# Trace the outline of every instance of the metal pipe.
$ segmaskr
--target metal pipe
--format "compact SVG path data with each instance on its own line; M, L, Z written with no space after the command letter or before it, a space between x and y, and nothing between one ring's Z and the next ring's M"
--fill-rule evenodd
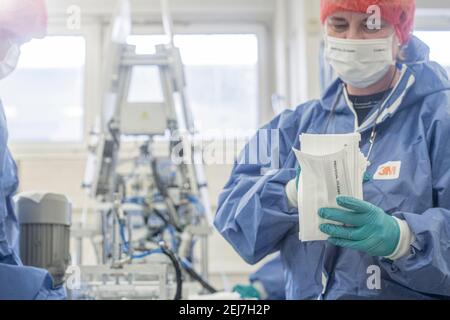
M202 255L201 253L202 259L201 270L202 276L205 281L209 281L209 273L208 248L208 236L206 235L202 235L201 238L201 247Z
M173 48L174 44L174 40L173 23L169 4L169 0L161 0L162 21L165 33L168 37L169 38L169 42Z

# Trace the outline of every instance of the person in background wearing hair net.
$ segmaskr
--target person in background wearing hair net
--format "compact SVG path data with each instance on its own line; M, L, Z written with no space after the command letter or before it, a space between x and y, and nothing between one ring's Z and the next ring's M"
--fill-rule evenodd
M18 222L13 207L12 198L16 191L18 186L17 171L15 163L7 146L8 135L3 108L0 103L0 166L1 170L0 177L0 266L0 299L16 300L47 299L65 299L65 291L62 287L54 288L52 279L47 271L35 268L22 266L18 252L19 231ZM16 69L20 54L20 46L34 38L43 38L46 32L47 14L44 0L0 0L0 80L6 77Z
M285 287L283 267L281 257L277 255L262 266L256 271L250 275L249 280L250 284L241 284L237 285L233 288L233 292L237 292L244 299L273 300L285 300Z
M429 60L429 47L412 35L415 11L415 0L321 0L321 19L324 29L325 56L338 78L328 86L320 100L304 103L293 111L286 111L264 126L245 148L235 164L230 178L220 196L215 225L223 236L248 263L254 264L273 252L280 251L285 275L287 299L437 299L450 298L450 82L443 67ZM300 149L299 135L303 133L328 134L352 133L356 131L362 135L361 149L370 162L364 180L364 201L342 196L336 198L338 209L322 208L317 214L325 219L335 221L341 225L322 224L321 231L329 235L328 241L303 242L299 240L299 212L296 197L297 179L299 168L292 148ZM258 159L260 148L265 155L267 150L275 150L271 163L256 161L247 164L245 159ZM278 140L265 139L262 147L258 142L267 130L277 133ZM380 18L373 20L374 12L379 14Z

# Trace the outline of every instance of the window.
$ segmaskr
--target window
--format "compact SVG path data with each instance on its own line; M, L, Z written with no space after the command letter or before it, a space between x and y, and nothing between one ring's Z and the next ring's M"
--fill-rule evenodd
M448 53L450 49L450 45L446 39L450 39L450 31L416 31L415 35L429 46L431 50L430 59L439 63L446 69L450 77L450 56Z
M10 140L14 142L81 142L83 138L84 92L85 42L84 38L80 36L51 36L41 40L34 40L22 46L21 51L21 56L17 70L8 77L0 81L0 96L3 102L10 134Z
M257 128L258 122L259 99L258 76L258 37L254 34L213 34L207 35L199 34L175 35L175 44L180 50L185 68L187 83L187 92L196 126L200 131L234 129L252 130ZM165 36L157 35L136 35L130 37L129 43L135 45L138 54L155 53L155 45L167 42ZM161 97L160 88L154 87L154 94L145 93L143 85L144 69L134 73L131 88L130 100L141 100L145 98L156 101ZM158 80L158 74L147 68L147 78L151 86Z

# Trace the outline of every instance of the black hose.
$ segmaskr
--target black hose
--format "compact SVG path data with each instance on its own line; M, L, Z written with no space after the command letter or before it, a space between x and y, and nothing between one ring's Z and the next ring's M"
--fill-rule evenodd
M155 232L151 234L149 229L147 238L149 241L153 241L152 238L158 235L161 235L161 238L165 229L166 229L171 225L169 221L162 212L155 208L153 208L151 212L151 213L156 215L156 216L162 220L163 224L161 227L157 228ZM149 217L145 218L146 222L146 225L148 225Z
M204 280L202 276L200 275L192 268L188 265L188 264L184 263L182 264L185 270L192 278L200 283L204 289L205 289L210 293L212 294L217 292L217 290Z
M166 218L162 212L155 208L152 208L152 210L155 214L157 216L165 223L165 226L163 227L168 227L166 226L170 225L170 221Z
M182 277L182 273L181 264L173 252L165 247L166 246L162 245L160 247L163 254L165 254L171 261L173 265L175 270L176 280L176 291L175 295L174 300L181 300L182 298L182 281L183 281Z

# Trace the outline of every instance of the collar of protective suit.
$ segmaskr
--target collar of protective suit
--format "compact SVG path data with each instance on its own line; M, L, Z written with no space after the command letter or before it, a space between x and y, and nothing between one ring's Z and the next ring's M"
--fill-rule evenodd
M383 114L377 121L377 125L383 122L394 114L412 106L425 96L445 90L450 90L450 83L446 71L438 64L429 60L430 49L426 44L416 37L412 37L405 51L405 58L402 62L397 64L401 74L400 80L386 100ZM330 112L335 104L336 106L335 110L336 115L345 114L351 115L353 112L349 106L349 102L341 80L337 78L325 91L320 101L322 108ZM372 128L376 121L378 110L372 110L367 119L357 130L363 132ZM427 79L425 82L421 79Z

